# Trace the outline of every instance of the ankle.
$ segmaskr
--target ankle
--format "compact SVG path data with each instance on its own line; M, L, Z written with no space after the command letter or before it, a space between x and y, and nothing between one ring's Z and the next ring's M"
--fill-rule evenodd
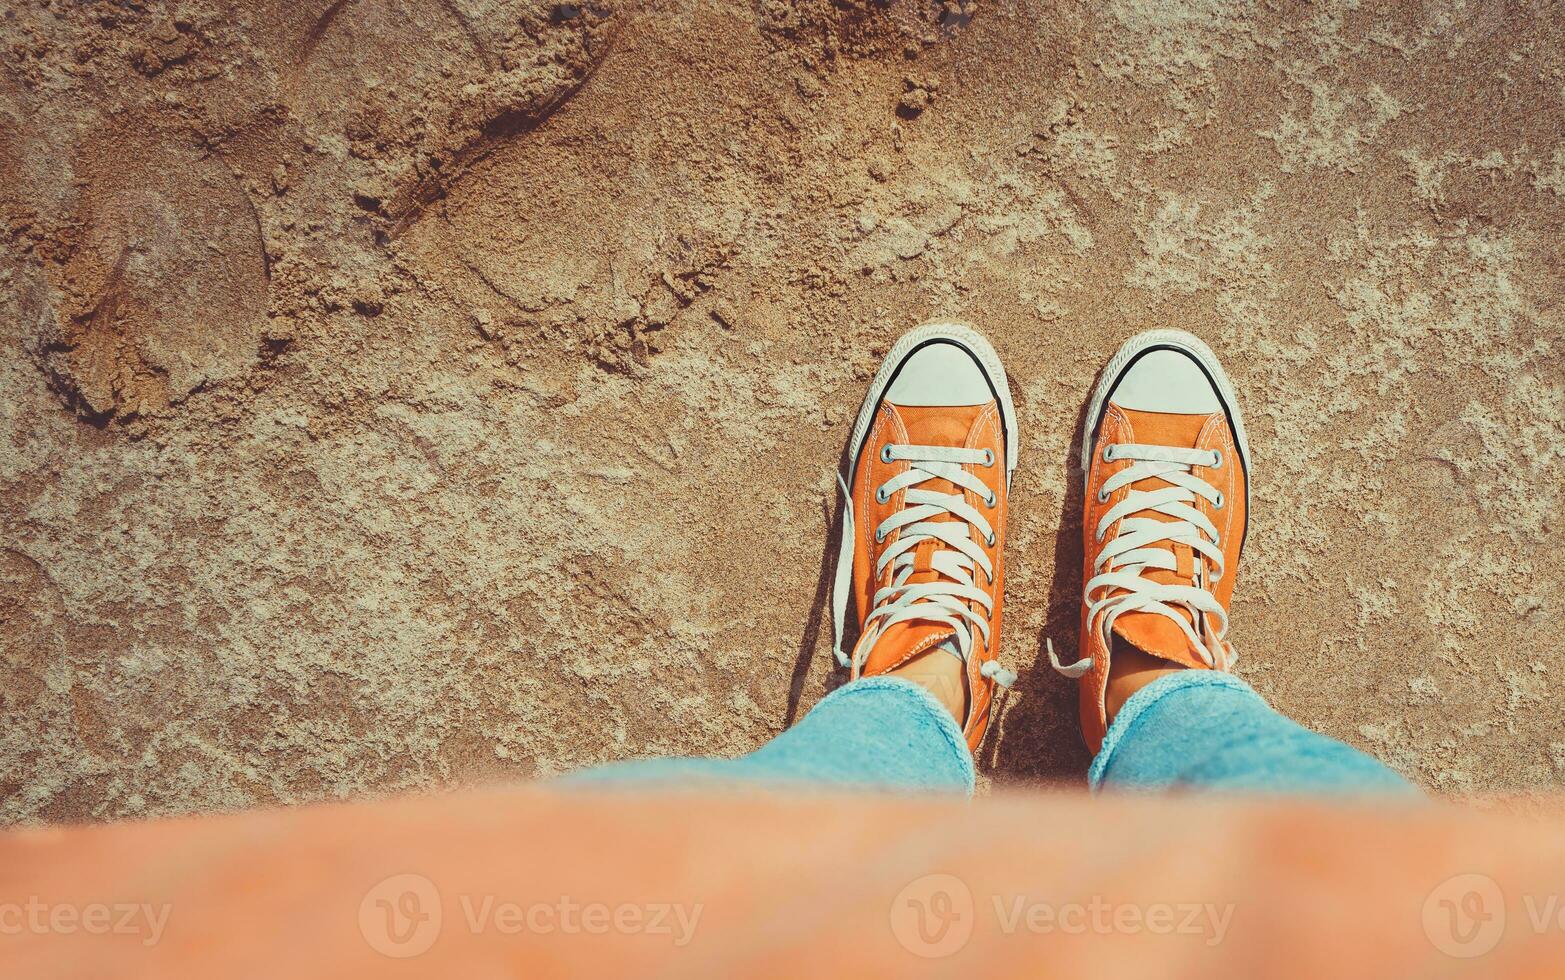
M935 697L953 716L960 725L965 719L968 695L965 666L959 659L944 651L931 650L917 656L886 674L920 685Z
M1109 676L1105 693L1105 705L1108 722L1112 723L1122 706L1136 693L1159 678L1188 669L1170 661L1150 655L1121 642L1116 638L1112 655Z

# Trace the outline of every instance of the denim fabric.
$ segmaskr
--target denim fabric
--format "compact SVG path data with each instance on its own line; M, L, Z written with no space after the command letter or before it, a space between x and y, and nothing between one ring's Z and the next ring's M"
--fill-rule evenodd
M798 723L752 753L733 759L657 759L613 764L565 777L571 783L697 782L804 783L841 787L972 793L974 786L974 763L962 731L949 712L922 687L902 679L883 676L861 679L831 692Z
M1159 789L1183 788L1294 793L1414 793L1406 780L1372 758L1340 742L1312 732L1275 712L1258 694L1231 674L1191 670L1160 678L1133 696L1118 713L1088 774L1091 787ZM949 713L924 688L894 677L874 677L853 682L829 694L800 722L750 754L733 759L658 759L612 764L571 775L565 781L577 784L737 782L973 793L975 767L961 730Z
M1308 730L1274 711L1255 691L1232 675L1211 671L1189 670L1161 677L1132 696L1116 716L1088 775L1093 788L1169 789L1179 787L1229 791L1316 794L1416 792L1406 780L1375 759L1343 743Z

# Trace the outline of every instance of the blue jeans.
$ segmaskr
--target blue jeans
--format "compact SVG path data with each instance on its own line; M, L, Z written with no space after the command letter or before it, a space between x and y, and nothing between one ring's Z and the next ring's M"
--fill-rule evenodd
M1138 692L1120 709L1088 774L1092 788L1164 789L1186 787L1233 791L1300 793L1412 793L1408 781L1363 752L1304 728L1274 711L1247 685L1230 674L1191 670L1161 677ZM874 677L853 682L829 694L804 719L754 752L735 759L661 759L614 764L572 775L571 782L740 782L973 793L975 767L961 730L948 711L919 685L892 677Z

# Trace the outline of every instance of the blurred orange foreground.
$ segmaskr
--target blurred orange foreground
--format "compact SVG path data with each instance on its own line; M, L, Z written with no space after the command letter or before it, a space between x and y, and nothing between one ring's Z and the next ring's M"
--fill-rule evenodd
M1559 976L1565 969L1565 826L1556 819L1428 803L1330 805L1198 798L1099 797L1064 792L1000 795L972 803L893 796L787 796L529 788L109 826L15 832L0 838L0 971L7 977L540 977L557 975L898 976L920 973L1048 976Z

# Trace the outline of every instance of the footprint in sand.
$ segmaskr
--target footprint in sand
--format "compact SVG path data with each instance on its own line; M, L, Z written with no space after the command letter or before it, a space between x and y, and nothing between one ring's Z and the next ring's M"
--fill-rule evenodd
M79 234L59 247L68 251L67 261L47 265L52 287L52 325L35 351L59 395L90 420L160 414L198 390L242 375L256 363L268 302L268 272L257 215L227 165L182 143L179 135L129 123L110 128L79 148L71 165L81 185L65 209Z
M269 0L257 22L277 25L272 34L283 100L308 127L331 138L344 138L348 155L367 162L378 178L369 205L397 235L457 181L474 160L546 117L585 82L604 54L614 5L544 3L533 0L482 4L468 0L333 0L302 5Z

